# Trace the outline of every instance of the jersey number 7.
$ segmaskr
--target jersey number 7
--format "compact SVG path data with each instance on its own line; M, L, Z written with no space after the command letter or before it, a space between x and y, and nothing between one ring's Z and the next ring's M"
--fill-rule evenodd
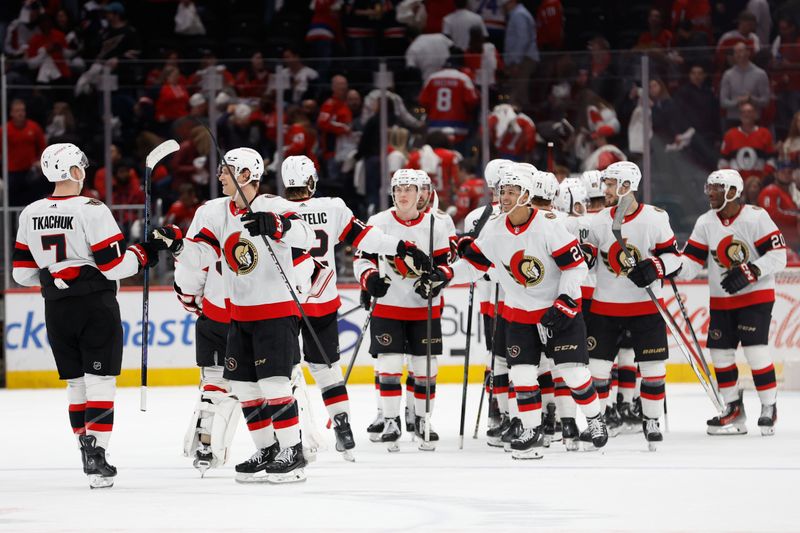
M66 260L66 239L64 234L55 234L51 235L41 235L42 250L50 250L51 248L55 248L55 262L60 262Z

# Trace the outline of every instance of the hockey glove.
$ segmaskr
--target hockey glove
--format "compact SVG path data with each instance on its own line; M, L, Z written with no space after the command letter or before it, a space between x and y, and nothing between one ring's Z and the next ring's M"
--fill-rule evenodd
M161 227L160 227L153 230L151 234L151 242L158 246L158 250L168 250L175 255L179 255L183 248L183 242L182 244L183 235L181 229L177 226L173 224Z
M147 242L142 242L132 245L127 249L133 252L136 256L141 268L157 266L158 260L158 251L165 249L155 241L149 241Z
M400 240L397 245L396 256L407 264L409 268L419 275L423 272L429 272L431 269L431 264L429 256L422 251L412 242Z
M728 271L721 283L722 288L729 294L734 294L745 288L748 285L756 282L761 274L760 269L755 265L751 263L744 263Z
M464 257L467 250L475 240L470 234L467 234L458 239L457 246L457 253L458 257Z
M362 289L360 292L360 303L363 308L368 311L370 308L371 303L371 299L370 295L366 290Z
M423 274L415 284L415 292L425 300L430 296L434 298L439 295L444 288L449 284L453 277L452 269L446 266L438 266L429 273Z
M176 283L173 284L178 300L187 312L200 316L202 313L202 295L198 295L184 294Z
M373 269L366 272L363 276L362 274L361 283L362 288L366 290L369 295L374 298L379 298L385 296L391 283L390 278L380 276L378 270Z
M584 260L590 270L594 267L597 259L597 248L589 243L580 243L579 247Z
M647 287L656 280L665 278L665 268L663 263L658 257L652 256L638 262L628 273L627 278L640 288Z
M553 305L543 315L540 322L542 326L549 328L552 332L556 333L566 328L577 315L581 311L577 304L572 298L562 293L555 301Z
M256 236L261 235L269 237L273 240L277 241L281 239L286 232L291 228L291 219L278 214L270 212L252 212L252 211L242 216L244 226L252 236Z

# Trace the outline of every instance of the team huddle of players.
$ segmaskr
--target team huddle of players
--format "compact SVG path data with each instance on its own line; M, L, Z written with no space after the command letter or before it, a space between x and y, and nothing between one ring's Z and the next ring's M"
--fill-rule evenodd
M121 249L122 238L106 205L80 195L87 159L74 144L48 146L41 158L44 173L55 185L54 195L27 206L21 216L14 257L14 280L25 286L42 285L48 333L61 379L67 380L70 419L92 487L111 487L117 470L104 459L112 427L115 378L121 367L121 331L115 281L156 263L159 251L169 251L176 260L175 290L185 309L197 314L196 343L201 393L185 441L185 451L200 471L226 463L239 418L243 415L257 452L235 467L237 481L284 483L304 480L306 463L314 457L313 428L301 428L310 413L299 363L304 359L320 391L336 437L336 449L351 461L354 445L347 391L339 362L334 244L346 243L358 251L353 269L370 302L369 352L375 360L379 416L369 427L370 439L397 451L403 425L421 440L421 449L433 450L439 437L430 423L436 392L437 356L442 353L441 292L449 283L475 283L490 356L487 381L490 398L489 445L506 447L516 459L540 458L559 432L568 451L583 445L600 448L621 430L642 431L651 449L662 439L658 421L664 412L667 329L647 289L662 303L662 281L671 277L692 278L706 265L711 293L708 345L726 409L707 423L709 435L747 432L734 353L741 343L763 406L758 424L763 434L771 434L777 417L775 372L767 346L775 273L786 265L784 237L763 210L737 202L744 186L736 170L719 170L709 176L706 187L711 210L700 217L684 250L679 251L665 211L632 199L625 213L616 214L618 200L637 191L642 176L634 163L623 162L558 183L555 177L528 164L494 159L484 171L495 201L470 213L459 239L451 218L437 210L430 179L424 171L400 169L390 178L393 207L361 223L341 199L314 197L318 177L312 161L302 156L286 158L281 168L286 197L257 194L265 163L256 151L242 147L226 152L218 175L224 196L200 206L186 236L175 226L158 227L146 241ZM407 366L405 418L401 423L403 365ZM622 221L623 251L611 228L615 218ZM576 422L578 405L589 426L580 434ZM85 327L88 321L103 321L102 331Z

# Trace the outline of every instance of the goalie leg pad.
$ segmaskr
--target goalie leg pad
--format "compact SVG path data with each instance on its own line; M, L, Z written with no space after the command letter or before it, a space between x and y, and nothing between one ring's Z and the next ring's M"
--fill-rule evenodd
M184 441L184 455L191 457L201 448L208 449L212 453L211 467L223 466L228 461L230 448L243 411L239 408L239 401L235 395L227 390L231 385L224 380L217 381L207 380L203 371L201 395L194 409Z

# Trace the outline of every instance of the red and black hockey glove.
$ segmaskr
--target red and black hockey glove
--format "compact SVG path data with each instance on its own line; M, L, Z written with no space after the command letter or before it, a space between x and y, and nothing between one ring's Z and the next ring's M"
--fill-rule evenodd
M285 216L270 212L254 212L250 211L241 217L245 227L252 237L260 235L266 236L276 241L280 240L291 227L291 220Z
M178 300L187 312L200 316L202 313L202 296L183 293L180 287L175 283L173 284Z
M546 311L542 317L540 322L542 326L548 328L555 333L565 329L577 315L580 311L578 304L572 298L562 293L554 302L553 306Z
M744 263L733 268L727 272L721 283L722 288L729 294L734 294L745 288L748 285L756 282L761 274L760 269L752 263Z
M155 241L149 241L147 242L142 242L132 245L127 249L133 252L136 256L141 268L148 267L153 267L157 265L159 259L158 254L159 251L165 249Z
M158 246L158 250L168 250L175 255L179 254L183 248L183 242L182 244L183 235L181 229L177 226L173 224L157 228L152 231L151 238L151 242Z
M391 281L389 277L381 277L377 269L371 269L363 274L361 280L361 286L372 298L379 298L385 296L388 291Z
M468 249L475 240L473 236L469 234L466 234L458 239L457 246L457 251L458 257L463 257Z
M400 260L404 261L409 268L419 275L424 272L429 272L431 269L431 264L430 257L417 247L413 242L400 240L398 243L396 255Z
M439 295L442 290L449 284L453 277L453 272L451 268L447 266L438 266L429 273L423 274L415 284L415 292L424 299L427 299L429 295L434 298Z
M645 288L655 281L665 277L665 268L663 263L658 257L652 256L638 262L628 273L627 278L640 288Z
M369 311L371 304L371 299L370 295L366 290L362 289L360 292L360 303L363 308L368 311Z

